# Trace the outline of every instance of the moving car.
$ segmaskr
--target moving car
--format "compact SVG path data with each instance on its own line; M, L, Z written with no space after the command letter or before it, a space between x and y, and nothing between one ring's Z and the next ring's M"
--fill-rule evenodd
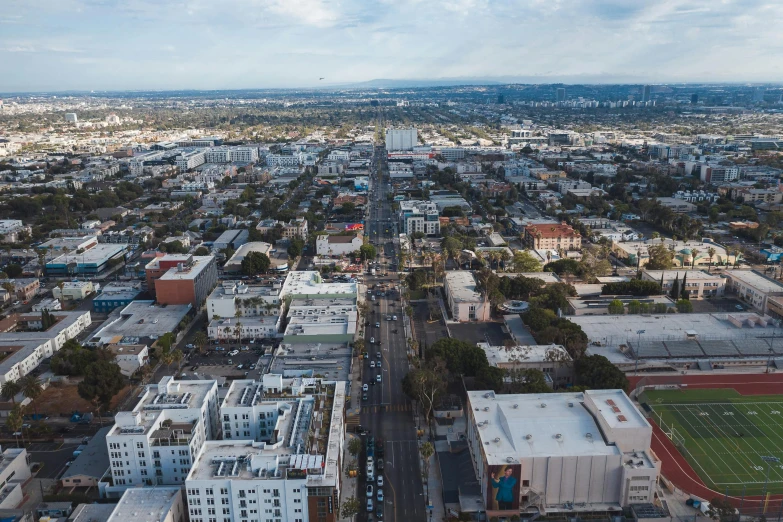
M377 485L379 488L383 487L384 483L384 480L382 475L378 475L377 480Z
M394 315L392 320L395 321L397 320L397 316L395 315Z
M372 498L373 496L373 492L374 490L372 485L370 484L369 483L366 487L366 495L368 498Z
M373 337L371 337L370 342L370 344L375 344L375 338Z
M367 392L369 388L368 389L368 384L364 383L366 384L363 384L363 388L362 388L364 392Z
M378 322L376 322L375 325L376 328L380 328L380 323Z
M375 361L370 361L370 366L371 368L375 368Z
M377 491L377 501L380 503L382 503L384 499L384 497L382 489L379 488Z
M376 380L379 384L381 381L381 374L378 374L376 377Z
M368 498L367 501L367 510L368 512L372 512L374 508L373 501L371 498Z

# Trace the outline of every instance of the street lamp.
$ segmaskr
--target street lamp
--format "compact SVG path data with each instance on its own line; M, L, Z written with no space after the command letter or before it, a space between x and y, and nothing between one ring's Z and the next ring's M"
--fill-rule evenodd
M636 377L638 370L639 353L640 349L640 339L642 334L646 333L646 330L642 329L638 330L637 329L638 341L637 346L635 350L635 367L634 374Z
M780 462L780 458L772 456L761 456L761 458L767 465L763 497L766 497L767 493L770 465Z

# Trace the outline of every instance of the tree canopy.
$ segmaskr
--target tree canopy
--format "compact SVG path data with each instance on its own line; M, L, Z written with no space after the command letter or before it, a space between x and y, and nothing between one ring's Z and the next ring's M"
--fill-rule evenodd
M249 252L244 258L241 263L241 270L244 275L250 276L254 276L265 272L270 268L271 262L268 256L261 252Z
M592 355L579 358L575 362L575 382L577 385L592 389L622 389L627 391L629 383L624 373L620 370L605 357L600 355Z
M84 380L78 386L78 392L81 397L92 402L102 410L106 411L110 408L111 400L125 385L125 379L116 363L105 361L97 361L86 368Z
M648 281L636 279L628 281L607 283L602 288L602 295L625 295L640 296L661 295L662 291L659 281Z

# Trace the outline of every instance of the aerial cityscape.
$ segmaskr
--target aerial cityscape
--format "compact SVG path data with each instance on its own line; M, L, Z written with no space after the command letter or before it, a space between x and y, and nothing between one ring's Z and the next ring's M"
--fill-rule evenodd
M570 522L580 520L664 522L709 519L727 522L783 520L783 249L783 77L779 30L783 6L764 2L656 2L649 5L603 1L514 4L465 0L446 3L303 0L174 5L135 0L124 5L83 1L28 3L11 0L0 17L0 341L0 520L11 522Z

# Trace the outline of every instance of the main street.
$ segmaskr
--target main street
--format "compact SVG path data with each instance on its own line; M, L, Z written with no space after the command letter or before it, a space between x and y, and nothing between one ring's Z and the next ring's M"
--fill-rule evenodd
M377 295L383 291L373 289L374 301L367 295L370 311L369 318L370 326L366 327L365 345L370 357L363 361L362 384L368 384L367 400L362 402L361 425L369 430L369 434L384 441L385 452L383 473L385 481L383 489L385 496L383 520L396 522L425 521L426 517L415 423L410 399L403 392L401 383L408 370L407 346L403 325L403 313L399 291L392 290L399 281L396 275L397 261L393 239L396 228L393 222L391 205L386 195L389 191L384 148L376 148L370 188L369 215L365 227L369 237L378 250L380 263L375 276L366 276L368 289L377 284L386 284L385 295ZM362 504L366 503L364 482L360 490ZM370 361L378 363L380 354L380 367L370 368ZM364 519L367 510L362 509ZM382 381L376 382L379 374Z

